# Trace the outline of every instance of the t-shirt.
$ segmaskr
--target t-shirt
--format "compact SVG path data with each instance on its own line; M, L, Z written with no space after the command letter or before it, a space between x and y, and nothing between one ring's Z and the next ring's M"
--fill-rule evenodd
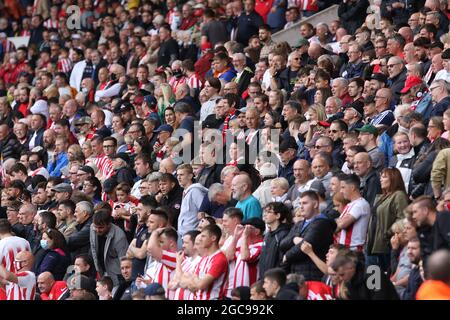
M7 270L11 272L15 272L14 261L15 257L19 252L24 251L31 251L29 242L22 238L15 236L10 236L12 237L7 237L1 240L0 241L0 260L3 267Z
M344 245L352 250L361 250L365 243L370 215L370 211L371 212L369 203L362 197L351 202L345 207L341 216L350 215L357 220L354 223L345 229L341 230L340 234L338 237L338 243Z
M244 221L250 218L256 217L261 218L262 216L262 209L260 204L258 200L252 195L250 195L250 196L243 200L238 202L235 207L241 209L244 215L243 221Z
M198 263L200 262L201 258L200 256L196 256L193 260L192 257L186 257L182 263L181 267L183 272L184 273L193 274ZM194 293L187 289L181 288L176 288L174 296L174 300L193 300L194 298Z
M61 297L65 294L68 289L65 281L56 281L52 287L49 293L41 293L40 296L42 300L60 300Z
M236 259L236 265L234 271L234 279L233 288L244 286L250 287L254 283L256 282L258 273L258 263L262 248L264 242L262 240L253 244L249 245L250 256L246 261L242 260L241 253L242 246L239 246L235 253Z
M201 280L207 275L211 275L214 279L214 281L210 287L205 290L199 290L195 292L194 300L218 300L223 298L225 294L226 285L227 281L228 265L227 259L225 255L222 251L219 250L214 253L210 255L203 257L202 259L196 267L195 273Z
M36 288L36 277L34 273L30 271L22 271L15 274L17 275L18 283L9 283L6 288L7 296L7 300L34 300L35 296Z
M157 262L156 269L155 277L152 281L159 283L165 289L166 293L166 297L173 301L175 291L171 290L168 290L168 285L171 279L172 273L176 268L176 251L170 251L162 250L162 256L161 261Z

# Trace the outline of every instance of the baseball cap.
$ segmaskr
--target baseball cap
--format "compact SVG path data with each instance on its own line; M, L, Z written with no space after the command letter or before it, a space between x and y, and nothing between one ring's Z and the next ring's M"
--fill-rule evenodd
M295 140L291 135L289 138L282 141L280 145L279 150L281 153L286 151L289 149L293 149L298 150L298 146L296 141Z
M360 128L356 128L355 130L361 132L369 133L374 135L377 136L378 134L378 129L374 126L370 124L365 124L364 126Z
M411 88L415 86L423 83L422 79L420 77L411 75L413 76L408 76L405 82L404 88L399 92L402 94L404 94L408 92Z
M295 48L299 48L305 45L308 45L309 43L309 42L306 38L300 37L297 43L294 47Z
M386 84L388 79L387 80L387 76L382 73L375 73L370 76L370 80L376 80L385 84Z
M117 179L113 177L106 179L103 183L103 191L106 193L111 193L118 184Z
M358 100L347 105L347 108L351 108L355 110L357 112L362 116L364 115L364 111L363 106L364 108L364 103Z
M82 116L84 117L81 117L75 120L74 124L77 125L90 124L94 123L93 122L91 118L87 116Z
M115 107L113 113L117 114L120 113L132 110L133 108L133 106L128 102L124 102L119 105Z
M216 119L215 115L211 115L213 116L209 116L203 121L202 122L202 129L208 128L215 129L219 128L220 124L219 120L217 119Z
M127 153L121 152L122 153L118 153L115 155L110 157L113 159L117 159L117 158L121 159L127 163L130 163L130 158L128 154Z
M83 166L79 169L79 170L89 174L92 176L96 175L95 174L95 172L93 168L87 165Z
M251 218L250 218L242 222L242 225L250 225L260 230L262 234L264 232L266 227L264 222L261 218L255 217Z
M51 190L57 192L72 192L73 190L70 184L66 183L60 183L52 188Z
M144 295L146 296L165 295L165 291L163 287L158 283L152 283L148 285L147 286L144 290Z
M316 180L311 183L310 190L317 192L321 197L325 197L326 193L326 190L323 184L320 180Z
M278 171L276 165L272 163L266 162L268 163L261 164L263 165L259 168L259 172L262 177L277 177Z
M152 83L148 83L146 84L145 84L139 89L140 93L144 96L151 95L154 91L154 85Z
M172 133L173 131L173 127L167 124L164 124L160 126L155 130L154 131L154 132L158 133L163 131Z
M329 122L325 121L319 121L318 124L319 126L326 127L330 127L331 125Z
M147 104L151 107L155 107L157 105L157 101L155 97L152 95L146 95L145 97L144 95L144 100L146 103Z

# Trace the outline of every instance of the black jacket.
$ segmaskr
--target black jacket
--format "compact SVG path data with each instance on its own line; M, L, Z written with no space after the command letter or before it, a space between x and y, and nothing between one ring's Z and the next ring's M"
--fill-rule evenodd
M213 183L217 183L221 181L221 172L225 165L221 164L216 164L211 167L204 167L201 171L197 178L197 182L200 183L207 188L209 188Z
M427 258L432 254L434 246L434 241L435 227L436 223L432 226L426 225L418 227L417 228L417 234L420 241L421 253L422 259L424 263L424 267L426 264Z
M358 1L347 1L346 3L342 2L339 4L338 11L338 15L342 23L344 28L347 30L348 34L354 34L357 28L359 28L364 22L367 15L367 9L369 6L369 0L360 0Z
M118 183L126 183L131 186L135 185L134 184L134 179L135 175L133 170L128 167L124 167L119 169L118 169L115 176L117 180Z
M293 240L296 237L301 237L312 245L315 253L320 259L324 260L329 247L333 242L333 235L336 228L336 224L335 221L328 218L324 214L320 214L311 219L309 223L302 221L293 226L287 236L281 241L280 248L282 252L286 257L286 263L283 267L292 273L296 273L304 275L306 281L321 281L323 274L309 257L309 256L302 252L299 245L294 245Z
M339 140L334 141L333 148L332 152L333 166L334 167L340 170L345 161L346 156L343 150L343 143L341 139L337 139Z
M176 186L169 192L167 196L164 196L161 198L160 205L169 207L170 211L169 213L168 211L169 219L169 220L172 226L178 226L177 221L180 211L182 198L183 190L177 183Z
M429 152L425 159L419 163L414 164L412 172L412 182L413 182L411 194L412 198L416 198L421 195L432 195L432 189L430 180L433 163L437 155L438 151L434 150L436 151Z
M441 249L445 249L450 250L450 213L448 210L443 212L438 212L436 218L434 230L434 237L433 242L434 251Z
M67 248L71 252L72 258L72 262L77 255L83 254L87 254L90 249L90 226L92 222L92 218L90 218L83 223L76 226L76 230L67 240Z
M286 224L280 224L276 230L267 232L264 238L264 245L263 245L259 260L259 272L258 279L262 279L266 271L272 268L280 266L282 259L282 255L280 251L280 243L289 232L289 226Z
M393 94L394 98L396 104L400 102L400 96L399 92L403 89L406 79L407 75L406 72L406 68L403 68L403 69L400 74L399 74L393 78L388 80L388 84L390 87Z
M12 158L18 159L20 158L20 154L22 150L22 147L20 143L17 139L15 135L11 132L5 139L0 141L0 153L2 156L4 161L5 159Z
M254 73L246 69L244 69L244 70L237 83L238 83L238 95L241 96L247 89L251 79L254 75Z
M357 270L354 276L350 281L345 284L348 290L348 296L350 300L400 300L396 290L394 286L384 272L380 271L377 273L365 269L361 262L358 262L357 266ZM373 289L369 288L368 284L377 284L373 279L374 275L375 276L379 277L379 283L380 287Z
M416 294L419 288L423 282L423 280L420 274L420 270L418 266L414 265L409 275L407 286L402 295L401 299L404 300L415 300Z
M361 179L361 184L360 188L362 196L368 201L371 207L373 207L376 195L381 193L381 188L379 175L375 169L371 169L373 170L369 172L367 176Z

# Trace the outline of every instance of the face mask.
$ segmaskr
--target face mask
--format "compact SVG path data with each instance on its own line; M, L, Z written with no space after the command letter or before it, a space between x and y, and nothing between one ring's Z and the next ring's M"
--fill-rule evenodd
M82 93L87 94L88 93L88 89L87 88L83 88L81 89Z
M34 171L35 170L38 168L38 164L35 162L30 162L29 165L30 169Z
M176 78L181 78L183 74L181 70L175 70L174 69L173 74Z
M41 240L40 241L40 246L43 248L41 249L47 250L49 248L48 243L48 241L43 239Z
M311 118L311 115L309 113L305 113L305 118L308 122Z

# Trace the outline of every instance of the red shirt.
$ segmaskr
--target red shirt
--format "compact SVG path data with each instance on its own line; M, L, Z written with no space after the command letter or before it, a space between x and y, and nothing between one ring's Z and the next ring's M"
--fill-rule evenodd
M256 0L255 5L255 10L263 19L265 24L267 21L267 17L271 9L273 4L273 0Z
M68 289L65 281L56 281L52 287L49 293L41 293L41 295L40 296L42 300L59 300Z

